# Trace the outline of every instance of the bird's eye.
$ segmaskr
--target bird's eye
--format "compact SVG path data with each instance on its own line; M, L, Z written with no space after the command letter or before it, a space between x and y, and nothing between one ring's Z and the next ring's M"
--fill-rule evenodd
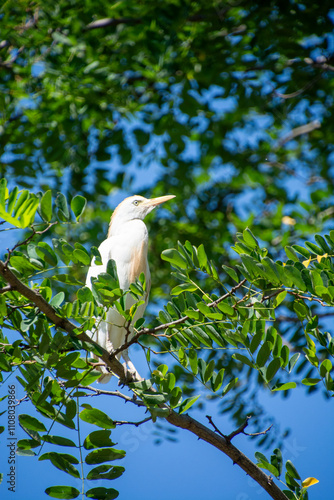
M133 203L135 206L138 206L139 202L138 200L134 200Z

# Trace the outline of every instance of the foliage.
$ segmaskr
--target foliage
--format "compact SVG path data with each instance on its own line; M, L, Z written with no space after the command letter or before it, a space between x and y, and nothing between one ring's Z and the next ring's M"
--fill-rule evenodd
M97 303L122 303L123 292L115 284L115 275L101 277L94 285L93 296L83 285L85 268L93 257L100 259L96 245L104 239L110 215L110 193L113 207L121 195L137 191L146 196L175 193L175 203L150 223L152 286L151 299L156 308L148 309L148 324L154 327L187 316L185 322L167 332L172 337L141 337L154 373L152 383L160 392L159 398L186 414L191 404L201 405L203 389L240 426L251 413L257 431L261 431L267 418L256 399L259 385L284 392L301 383L309 394L321 387L327 397L332 390L331 368L332 338L327 331L333 296L332 266L333 164L333 10L331 2L225 2L215 1L115 2L24 0L1 4L0 79L0 218L21 232L15 241L26 241L25 245L15 246L5 260L20 280L39 291L61 317L69 318L83 330L89 330L93 315L101 312ZM33 304L14 290L0 295L0 310L15 339L6 340L0 359L0 369L9 370L23 362L21 379L29 394L39 390L42 403L54 398L64 416L68 390L92 382L97 375L79 351L97 349L53 326ZM164 411L145 390L142 395L154 418ZM273 432L260 437L260 443L272 448L277 438ZM160 350L173 356L174 365L153 355ZM48 369L66 385L59 388L49 378ZM156 320L154 312L168 296L169 302ZM71 489L50 491L54 495L73 495ZM29 365L30 356L40 339L34 365ZM161 258L177 267L171 282L170 267ZM131 294L140 289L141 283L133 284ZM50 415L61 420L53 406ZM227 294L217 305L209 305ZM231 292L245 278L247 282Z
M334 383L331 375L334 341L329 332L320 331L315 303L331 313L334 300L334 270L332 259L334 252L334 233L315 237L317 244L306 242L305 247L298 246L286 247L287 258L283 261L272 259L266 248L260 246L250 229L246 228L238 237L234 250L241 257L235 269L224 266L224 271L237 283L231 288L223 284L213 261L209 260L203 245L197 248L188 241L163 252L162 258L173 266L175 278L180 282L171 291L171 299L160 313L156 326L150 329L138 324L132 344L143 335L159 338L160 352L143 345L152 368L151 379L129 383L138 403L148 409L154 422L159 418L168 418L173 410L182 415L207 393L223 400L230 391L243 384L242 369L254 372L271 392L293 390L299 383L313 387L321 382L330 396L334 391ZM71 246L66 240L53 239L52 246L44 242L32 242L38 232L34 229L32 235L9 251L5 263L1 263L1 325L9 331L17 332L16 336L1 334L0 368L2 380L17 367L20 373L17 378L42 420L21 413L18 421L28 437L18 442L18 452L24 455L39 456L39 460L49 460L53 466L76 478L113 480L123 473L124 468L108 464L125 456L125 451L115 449L109 435L116 425L110 417L97 408L83 402L90 384L100 376L89 353L102 354L80 334L91 329L96 317L104 315L102 304L114 303L126 320L131 322L135 309L125 310L123 296L130 292L140 300L143 288L139 279L128 291L119 289L112 265L98 277L92 292L65 274L56 274L56 270L71 263L87 265L96 251L90 254L82 245ZM304 345L297 347L283 343L276 315L288 307L300 323L304 334ZM65 196L59 194L54 203L47 193L41 197L38 210L41 215L49 214L51 220L38 224L51 230L51 224L62 224L70 215ZM67 332L65 326L54 328L48 313L44 314L38 303L8 277L9 271L45 299L59 318L73 319L77 327ZM293 464L287 460L285 480L287 498L306 498L305 492L312 483L310 478L302 482ZM277 478L281 477L283 461L280 450L276 449L270 462L260 453L255 454L260 466ZM14 193L5 190L1 208L10 222L17 201L21 195L15 188ZM81 492L71 486L51 486L46 493L57 498L76 498ZM98 487L84 492L88 498L116 498L117 492L112 488ZM239 377L225 377L224 359L226 351L231 351L239 372ZM78 442L49 433L54 423L78 433ZM41 452L47 444L73 448L79 456L51 451ZM80 420L99 427L83 439L80 432ZM57 280L71 285L71 293L54 292ZM78 209L75 199L70 203L75 217L79 217L85 204L83 199ZM88 466L95 466L87 474L75 466L84 462ZM208 362L201 356L206 349L216 355ZM193 380L190 391L182 382L185 376ZM201 286L203 272L207 275L205 291ZM307 376L300 381L300 367L307 371ZM40 283L37 279L41 272L47 276ZM159 366L157 361L162 355L166 363ZM76 290L76 300L71 300L72 288ZM192 394L200 388L204 394ZM62 210L57 201L62 198Z

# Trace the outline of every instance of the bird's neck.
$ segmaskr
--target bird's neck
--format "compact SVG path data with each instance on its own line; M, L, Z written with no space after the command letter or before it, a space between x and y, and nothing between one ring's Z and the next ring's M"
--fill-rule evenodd
M109 237L127 234L131 238L134 233L142 232L147 233L147 229L145 223L140 219L132 219L130 220L118 219L117 218L113 220L112 219L109 227L108 236Z

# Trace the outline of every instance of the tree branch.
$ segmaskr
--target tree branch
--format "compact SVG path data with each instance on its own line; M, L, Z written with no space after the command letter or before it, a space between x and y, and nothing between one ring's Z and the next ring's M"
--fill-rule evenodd
M9 249L7 247L8 254L5 262L5 266L7 266L10 260L11 255L15 249L23 245L25 245L34 238L35 235L41 235L48 231L51 227L59 223L57 222L53 222L48 224L48 225L45 229L37 232L33 226L31 228L33 232L32 233L32 234L23 241L16 244L13 248Z
M126 402L130 402L138 406L147 406L140 400L138 400L136 395L134 393L132 397L127 396L119 391L112 391L97 389L91 386L83 386L79 385L78 387L83 389L87 389L94 392L94 394L88 395L86 395L92 397L97 396L103 394L103 395L114 396L118 397L122 399Z
M213 427L218 434L223 437L230 443L233 438L237 435L239 434L243 434L249 436L257 436L266 434L271 429L273 424L271 424L268 428L263 431L254 433L247 433L246 434L245 429L248 425L249 419L250 421L251 416L247 416L245 421L239 428L232 432L228 435L224 435L217 427L214 423L211 416L207 415L206 417L208 418L209 422Z
M277 149L285 144L290 141L301 135L307 134L316 129L320 128L321 124L318 120L314 120L314 121L308 123L304 125L297 127L293 129L286 135L281 138L277 143L277 144L274 149L276 150Z
M323 75L323 70L322 72L300 89L292 93L288 94L282 94L274 90L273 94L283 99L288 99L296 97L300 95L307 90L313 86Z
M90 30L112 26L117 26L120 24L128 24L132 25L137 24L141 24L142 20L141 19L133 18L104 18L92 22L88 24L85 28L85 30Z
M113 372L121 378L119 379L126 380L126 375L123 365L115 358L113 357L97 343L77 326L71 322L66 318L60 317L55 310L38 292L33 290L27 286L16 277L12 271L8 268L4 262L0 261L0 276L2 276L8 284L31 302L35 304L41 312L43 312L46 316L55 326L64 330L71 335L98 348L103 353L100 357Z
M163 324L153 328L145 328L141 330L136 334L132 337L132 339L126 342L120 347L118 349L114 350L111 356L115 356L126 349L133 344L137 342L139 338L143 335L154 335L158 332L181 324L185 322L190 319L186 314L185 316L171 322ZM239 283L233 287L230 291L225 294L217 299L217 300L207 304L205 304L209 307L215 307L221 302L235 293L235 291L242 287L247 280L246 278ZM194 312L201 312L197 308Z
M151 416L150 416L138 422L122 421L117 421L113 420L114 424L117 425L133 425L136 427L138 427L143 424L153 419L152 418Z
M0 295L8 292L13 290L13 287L10 285L8 285L0 289Z
M197 436L199 438L207 442L224 453L236 464L250 476L275 500L287 500L287 497L273 481L271 477L268 476L255 464L237 448L231 443L227 441L224 437L219 435L191 417L186 414L178 414L173 412L165 419L171 424L179 428L185 429Z
M170 413L165 419L172 425L187 430L218 449L228 456L229 458L255 480L274 500L288 500L284 494L269 476L268 476L237 448L230 443L227 439L219 435L191 417L186 414L178 414L169 408ZM35 304L48 318L57 327L62 329L82 340L93 345L98 346L85 332L80 332L80 328L71 323L67 318L63 318L58 315L53 307L37 292L29 288L16 277L6 266L4 262L0 261L0 274L8 283L29 300ZM100 357L114 373L124 380L125 378L124 367L115 357L110 356L108 352L99 346L103 353ZM236 290L241 287L246 280L243 280L226 294L212 304L217 303L227 297ZM162 325L154 330L166 328L166 325ZM126 400L127 399L124 395L116 394Z

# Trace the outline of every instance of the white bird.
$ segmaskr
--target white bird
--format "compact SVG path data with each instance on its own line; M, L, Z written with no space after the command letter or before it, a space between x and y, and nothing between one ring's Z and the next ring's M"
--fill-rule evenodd
M128 289L131 283L135 282L136 278L143 272L146 278L146 292L143 303L138 308L130 326L125 327L126 321L114 306L107 309L105 319L97 318L97 327L91 334L93 339L102 347L110 353L122 346L127 341L131 340L134 334L133 325L144 313L147 304L151 281L147 257L148 247L148 231L143 219L158 205L176 197L172 194L152 199L147 199L138 195L125 198L112 213L107 239L102 242L99 249L103 265L96 265L94 258L87 273L86 286L92 289L91 278L106 272L108 260L113 259L116 265L120 288L124 291ZM140 379L139 375L128 355L129 350L125 349L115 357L120 358L121 354L124 360L124 367ZM102 383L107 383L112 375L105 367L98 367L102 374L98 381ZM136 302L129 292L126 297L126 309L128 309Z

